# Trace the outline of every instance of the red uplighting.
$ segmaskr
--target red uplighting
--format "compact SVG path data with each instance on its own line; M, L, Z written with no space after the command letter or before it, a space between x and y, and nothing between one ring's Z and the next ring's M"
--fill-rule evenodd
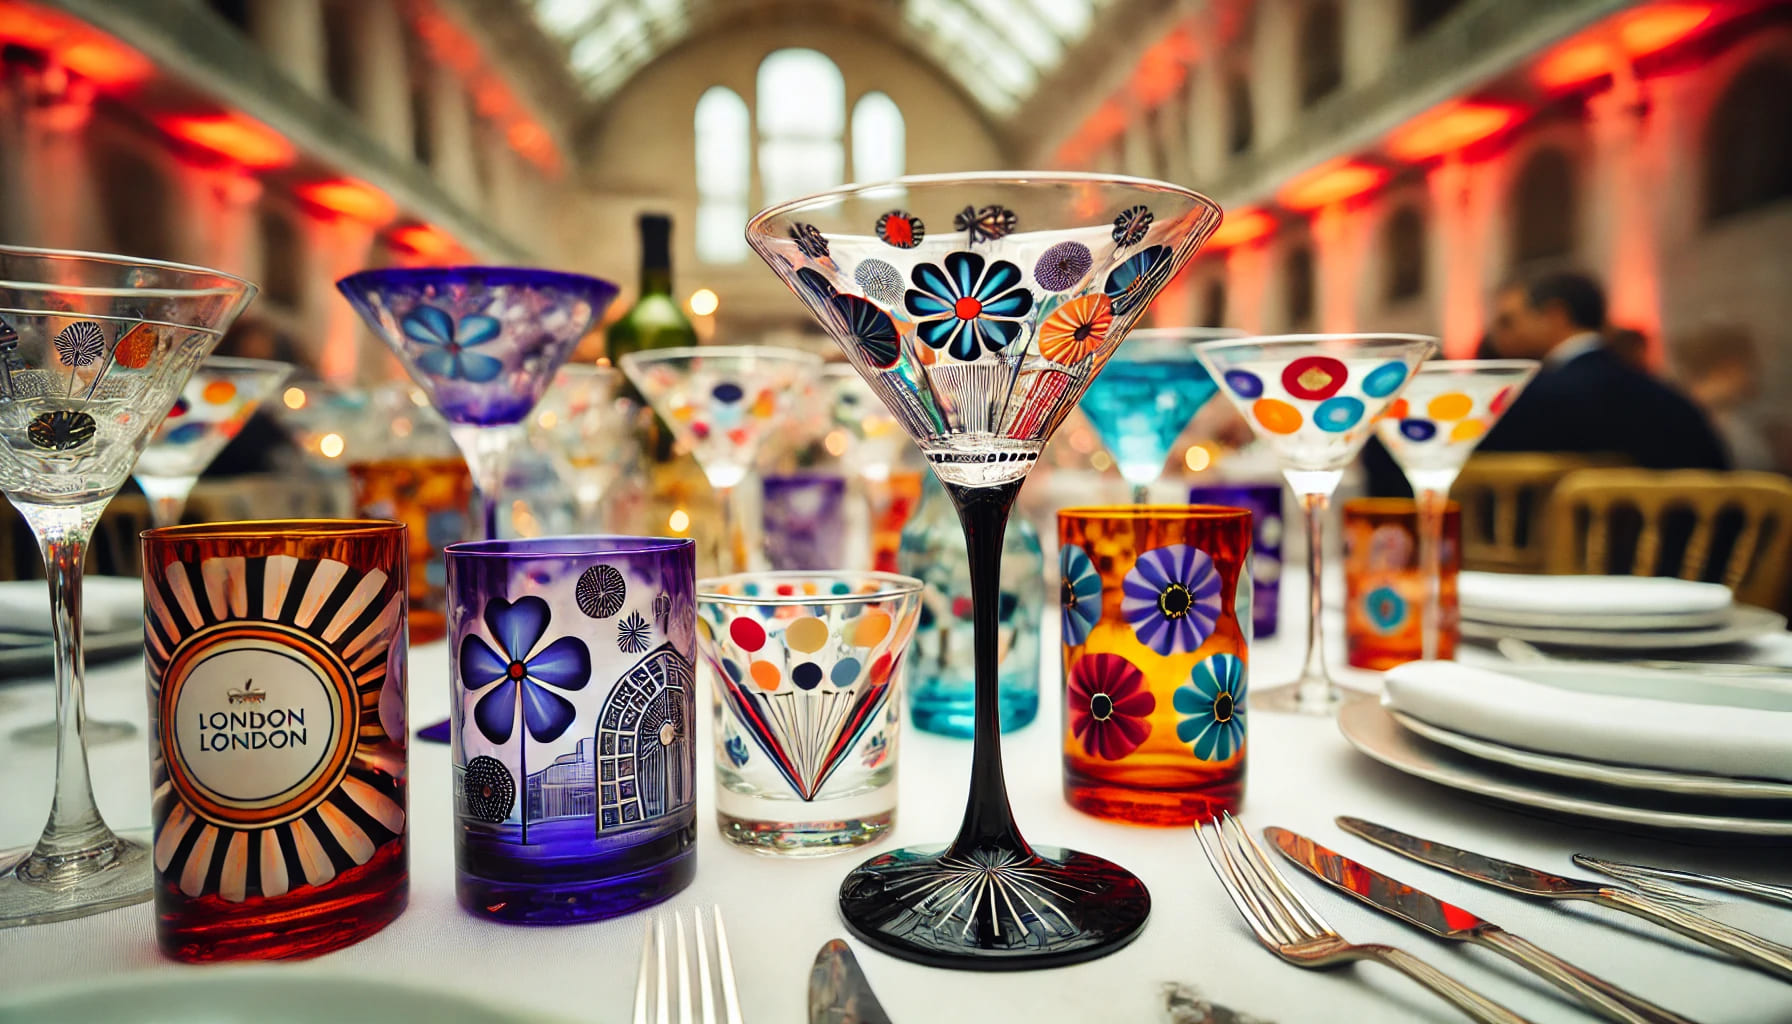
M153 72L151 63L134 49L72 17L33 6L14 3L0 3L0 41L44 52L60 66L103 87L117 88L138 83L150 77Z
M399 227L390 232L391 241L425 259L440 259L458 252L460 248L458 243L449 235L430 225L414 224Z
M1172 32L1145 52L1139 60L1129 85L1129 90L1138 101L1148 107L1157 105L1180 90L1187 74L1187 69L1198 51L1191 36L1185 29Z
M1459 151L1497 135L1519 120L1520 112L1510 106L1473 102L1452 102L1435 109L1403 125L1390 136L1387 145L1389 153L1398 159L1416 162Z
M1276 228L1276 219L1270 214L1259 209L1247 207L1228 212L1219 226L1203 248L1211 250L1229 248L1257 240L1270 234Z
M372 186L349 180L341 180L304 185L296 190L300 198L325 210L371 223L381 224L391 220L396 215L396 206L390 198Z
M1559 46L1538 64L1535 73L1538 83L1547 88L1560 90L1577 86L1609 74L1618 60L1640 58L1664 49L1688 37L1711 19L1712 5L1700 3L1663 3L1634 9L1594 27Z
M1277 194L1278 202L1293 210L1313 210L1362 195L1380 186L1390 176L1386 168L1339 159L1321 165L1289 182Z
M291 143L272 129L248 117L235 113L214 115L173 117L162 121L160 126L172 136L212 153L230 159L247 168L264 169L284 166L293 162L297 153Z
M1689 36L1710 18L1713 9L1706 4L1670 3L1641 8L1627 13L1619 19L1618 37L1626 52L1633 57L1639 57L1659 51Z

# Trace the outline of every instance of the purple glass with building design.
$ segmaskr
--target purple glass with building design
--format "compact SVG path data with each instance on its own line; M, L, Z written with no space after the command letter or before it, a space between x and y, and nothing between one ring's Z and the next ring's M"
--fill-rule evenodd
M665 899L687 886L695 873L694 541L686 539L592 536L464 543L447 547L457 890L462 905L475 914L510 923L557 924L613 917Z
M1198 484L1190 488L1189 503L1236 507L1251 510L1253 525L1251 579L1251 611L1253 640L1260 640L1273 636L1277 629L1279 584L1282 561L1283 520L1282 513L1283 488L1280 483Z

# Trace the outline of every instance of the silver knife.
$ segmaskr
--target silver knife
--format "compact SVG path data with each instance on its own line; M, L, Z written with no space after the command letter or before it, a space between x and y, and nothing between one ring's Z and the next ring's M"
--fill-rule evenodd
M809 1024L892 1024L890 1018L880 1005L854 955L844 940L834 939L826 943L818 953L812 968L809 987L808 1016Z
M1340 828L1378 845L1428 865L1511 892L1547 899L1583 900L1638 916L1715 948L1750 965L1792 982L1792 948L1657 900L1631 889L1552 874L1508 861L1469 852L1352 817L1334 819Z
M1463 909L1426 894L1298 834L1272 826L1263 832L1285 857L1315 877L1373 907L1441 939L1466 942L1486 946L1558 986L1601 1015L1624 1024L1693 1024L1689 1019L1631 994Z

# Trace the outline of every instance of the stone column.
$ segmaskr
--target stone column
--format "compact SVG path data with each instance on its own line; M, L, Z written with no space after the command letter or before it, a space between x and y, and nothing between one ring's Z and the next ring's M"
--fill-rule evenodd
M1405 0L1340 0L1339 9L1341 23L1344 88L1351 88L1380 78L1389 63L1399 55L1404 26Z
M56 66L37 72L24 72L14 79L10 92L17 150L7 153L21 191L5 200L12 205L7 220L19 236L9 241L60 248L107 249L109 239L97 196L87 131L92 119L94 94L90 83L72 77Z
M462 81L452 68L432 63L428 72L431 100L428 113L432 124L431 141L433 169L437 178L449 192L470 205L478 204L477 178L472 161L472 113Z
M1233 246L1225 255L1227 294L1227 326L1234 326L1248 333L1262 333L1266 328L1270 248L1269 239Z
M1142 110L1135 108L1128 110L1128 121L1122 136L1122 171L1128 175L1148 177L1153 176L1150 136L1150 129Z
M320 97L328 94L326 40L324 29L324 14L320 0L258 0L247 5L250 35L264 56L305 89ZM377 0L371 6L391 6Z
M359 5L355 35L358 93L356 98L359 115L373 136L383 141L389 149L408 159L413 151L407 31L399 3L373 2Z
M311 338L319 375L328 383L345 386L368 382L366 368L385 365L364 350L384 349L383 343L373 337L350 305L342 300L333 287L308 288L300 322L315 326ZM332 282L370 265L376 227L353 217L326 214L299 218L294 227L305 236L305 259L308 280Z
M1471 356L1486 326L1486 278L1493 226L1487 178L1453 154L1432 168L1426 180L1429 192L1427 288L1445 354L1454 359Z
M1277 142L1291 131L1298 112L1296 61L1301 6L1289 0L1262 0L1255 11L1249 75L1254 113L1254 148L1261 150Z
M1228 127L1226 122L1225 83L1220 52L1205 53L1191 72L1192 84L1186 113L1188 120L1186 136L1192 173L1196 182L1211 182L1219 178L1224 168Z
M1314 257L1315 283L1315 322L1323 333L1347 333L1355 330L1358 322L1359 288L1365 256L1363 251L1368 217L1360 211L1352 211L1340 202L1323 207L1313 216L1310 232Z
M1640 329L1649 338L1649 363L1659 365L1662 359L1660 276L1661 259L1657 202L1665 139L1657 124L1648 117L1641 90L1633 78L1621 73L1613 88L1588 100L1589 129L1592 141L1592 162L1586 196L1590 206L1591 237L1584 251L1606 282L1609 320L1615 325Z

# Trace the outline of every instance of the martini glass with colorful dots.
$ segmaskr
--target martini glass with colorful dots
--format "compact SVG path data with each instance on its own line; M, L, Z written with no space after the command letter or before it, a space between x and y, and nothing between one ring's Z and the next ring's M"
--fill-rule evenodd
M1422 657L1428 661L1436 658L1441 627L1441 571L1443 526L1449 491L1461 469L1485 435L1537 372L1541 364L1532 360L1431 360L1421 365L1400 397L1387 407L1375 424L1378 436L1404 472L1414 492L1418 512L1420 569L1426 587L1421 619Z
M594 327L618 292L614 283L583 275L529 268L460 266L368 270L338 280L337 288L388 346L450 425L450 433L466 460L481 500L484 539L497 539L498 500L512 456L525 442L525 421L579 341Z
M280 386L292 372L290 364L264 360L212 356L199 366L140 457L132 475L151 502L152 519L157 527L177 526L198 477L252 416L262 400Z
M722 512L719 538L719 565L730 571L751 568L744 564L761 545L753 538L742 536L734 504L735 487L749 474L764 440L783 425L795 402L821 370L822 360L815 354L794 349L759 346L706 346L659 349L627 354L621 358L621 368L683 445L688 447L716 492Z
M1309 602L1307 650L1300 675L1292 684L1253 691L1253 705L1260 709L1327 715L1337 706L1342 696L1326 667L1323 650L1321 566L1325 510L1345 468L1356 458L1371 432L1374 421L1399 395L1420 363L1437 349L1435 339L1416 335L1374 334L1256 336L1210 343L1197 348L1197 357L1223 385L1221 389L1276 457L1289 484L1302 503L1307 519Z
M922 452L957 507L967 540L974 636L975 698L971 791L959 833L947 847L908 847L874 856L850 873L840 889L840 910L849 930L871 945L896 956L938 966L985 970L1047 967L1093 959L1117 950L1137 936L1150 912L1150 896L1139 878L1109 860L1077 851L1029 844L1020 833L1007 799L1000 748L999 601L1003 536L1014 499L1044 446L1160 290L1220 223L1219 208L1201 196L1172 184L1112 176L1031 172L919 177L839 189L761 211L748 225L748 241L820 322Z
M86 753L81 608L81 572L94 526L193 373L255 292L246 281L205 269L117 256L0 246L0 488L33 530L45 561L55 658L57 732L55 789L48 822L34 847L0 852L0 928L84 916L150 898L150 851L147 834L123 836L108 828L94 802Z
M1169 328L1134 331L1123 347L1114 353L1082 398L1080 408L1114 458L1123 478L1131 485L1134 504L1147 504L1150 487L1160 479L1174 443L1195 414L1214 396L1218 386L1194 355L1195 347L1202 342L1240 336L1236 330L1198 328Z

